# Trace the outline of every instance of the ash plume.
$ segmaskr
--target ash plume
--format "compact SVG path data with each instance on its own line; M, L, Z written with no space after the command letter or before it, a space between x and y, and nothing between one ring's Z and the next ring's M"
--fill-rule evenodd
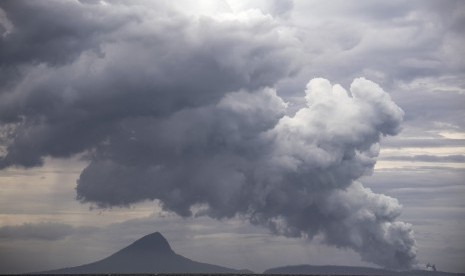
M183 109L166 118L149 118L125 119L121 130L96 149L93 160L80 176L77 187L78 199L84 202L92 202L104 207L129 204L148 199L159 200L164 208L185 217L204 215L220 219L241 215L254 224L269 227L275 234L312 239L316 234L322 234L327 244L353 249L365 260L390 268L409 268L415 261L415 243L411 225L396 220L402 210L396 199L374 193L356 180L362 176L372 172L379 150L379 141L382 136L397 134L404 113L377 84L362 78L352 81L350 95L339 85L332 86L326 79L313 79L308 83L306 93L307 106L301 109L293 116L284 115L286 104L271 87L250 92L240 91L226 94L218 103L195 108Z
M93 203L100 207L125 206L145 200L158 200L163 208L184 217L206 215L220 220L240 216L279 235L311 239L321 234L327 244L356 251L365 260L388 268L407 269L416 263L415 242L411 225L397 221L402 208L396 199L372 192L357 180L372 172L379 152L379 141L384 136L398 134L404 113L379 85L363 78L354 79L349 91L322 78L311 79L302 95L308 104L293 115L286 115L287 104L274 88L278 81L295 73L299 68L299 41L293 38L293 30L277 25L273 17L253 11L248 18L193 18L164 6L146 10L135 4L127 8L124 3L113 3L111 8L72 2L39 2L5 1L0 4L13 28L2 39L2 63L1 72L13 77L0 82L0 121L8 132L1 136L6 152L0 159L0 168L17 165L27 167L40 166L45 156L64 157L86 152L90 163L81 173L76 188L78 201ZM40 27L47 45L30 43L28 36ZM102 16L114 20L113 24L102 22Z

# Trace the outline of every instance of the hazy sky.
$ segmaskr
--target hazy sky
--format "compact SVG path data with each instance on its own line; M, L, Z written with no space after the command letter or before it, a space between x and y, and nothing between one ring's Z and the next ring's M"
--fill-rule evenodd
M272 267L297 264L365 265L402 269L422 267L429 261L442 271L465 272L465 56L465 5L463 1L148 1L80 1L0 1L0 273L36 271L82 264L102 258L146 234L159 231L167 238L176 252L194 260L259 272Z

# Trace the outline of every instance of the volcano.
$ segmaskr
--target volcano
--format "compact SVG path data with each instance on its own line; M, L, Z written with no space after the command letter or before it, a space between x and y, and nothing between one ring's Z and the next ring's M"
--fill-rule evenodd
M174 252L166 239L158 232L156 232L145 236L119 251L108 257L96 262L79 266L43 272L53 274L77 274L100 273L250 273L250 271L242 270L238 270L210 264L193 261Z

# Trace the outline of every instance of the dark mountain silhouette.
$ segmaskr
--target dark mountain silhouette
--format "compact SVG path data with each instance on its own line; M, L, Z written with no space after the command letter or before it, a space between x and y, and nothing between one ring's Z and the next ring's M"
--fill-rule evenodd
M143 237L125 248L106 258L96 262L84 265L44 272L44 273L57 274L109 273L251 273L247 270L237 270L210 264L196 262L175 253L171 248L167 240L158 232Z
M394 271L385 269L365 267L345 266L329 266L331 265L324 266L302 265L296 265L294 266L286 266L269 269L264 272L264 274L292 274L297 275L301 274L310 275L379 275L402 276L424 276L422 275L431 276L465 276L465 274L457 273L453 273L437 271L420 270L400 271Z

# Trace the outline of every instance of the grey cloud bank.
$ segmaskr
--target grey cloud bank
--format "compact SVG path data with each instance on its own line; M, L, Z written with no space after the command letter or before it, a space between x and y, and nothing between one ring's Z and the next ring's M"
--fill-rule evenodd
M31 239L46 240L58 240L70 235L78 233L89 233L97 229L90 227L74 227L70 225L62 223L47 222L33 223L27 223L20 225L4 226L0 227L0 239L4 239L27 240Z
M433 162L446 162L457 163L461 163L465 162L465 156L461 155L449 155L445 156L423 155L415 155L413 156L407 156L385 157L384 160L412 161Z
M410 122L416 122L426 113L410 94L393 93L411 112L406 114L378 84L358 76L365 75L376 80L389 89L416 78L437 74L442 60L449 60L458 39L452 36L445 39L453 45L445 50L439 45L430 45L417 53L418 46L431 41L426 32L419 32L420 38L399 53L394 51L400 46L387 38L396 32L388 28L388 18L397 18L394 29L407 37L415 32L415 19L421 20L411 6L406 7L394 2L387 11L375 5L364 5L369 11L347 9L341 18L349 18L359 13L368 14L367 22L378 22L379 29L390 34L383 39L370 28L362 38L366 22L358 21L342 30L340 24L328 24L323 31L315 27L304 32L286 21L293 15L297 26L301 19L297 9L302 2L269 2L268 13L255 9L227 15L193 16L179 11L175 4L139 1L106 3L47 1L42 2L2 1L0 6L2 10L0 56L0 141L1 145L0 168L15 166L32 167L42 165L45 157L67 158L82 153L89 162L76 183L77 200L104 208L129 205L146 200L158 200L163 208L182 217L203 216L219 219L239 217L271 230L274 234L311 239L320 235L327 244L356 251L365 260L388 268L405 269L416 265L416 246L411 224L399 221L401 206L397 200L364 187L359 178L372 174L377 159L382 137L398 135L404 117ZM437 112L460 127L460 107L457 103L451 111L445 102ZM418 155L395 159L463 162L463 154L441 158ZM303 104L290 113L286 96L295 96ZM460 71L463 64L454 63L445 69L449 75ZM347 90L322 78L309 78L322 75L351 87ZM447 26L456 26L461 17L455 14ZM448 94L447 102L463 99L460 95ZM441 23L449 9L441 9L437 21ZM431 46L443 49L431 56ZM339 38L336 44L328 43L333 35ZM426 5L424 13L431 15L432 8ZM443 26L435 26L432 31L438 34ZM392 140L394 145L403 144L402 140Z

